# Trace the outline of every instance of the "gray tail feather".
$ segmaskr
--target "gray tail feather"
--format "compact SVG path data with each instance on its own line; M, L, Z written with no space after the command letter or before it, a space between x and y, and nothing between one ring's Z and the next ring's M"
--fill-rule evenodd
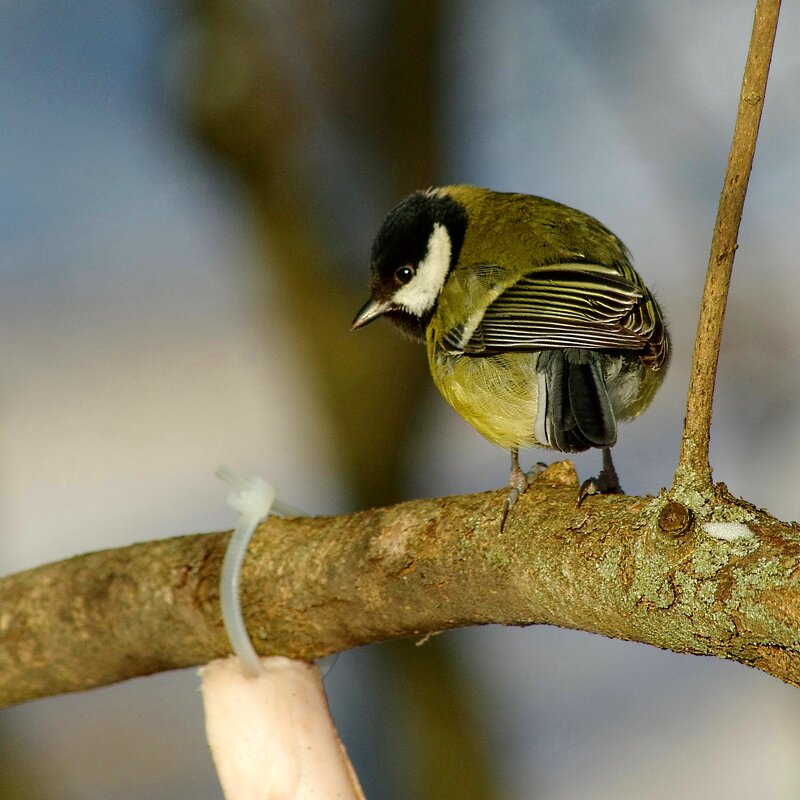
M546 398L539 397L539 403L546 402L546 430L550 446L565 452L579 452L595 447L612 446L616 441L616 422L603 375L599 353L592 350L569 348L571 349L540 351L536 369L545 377Z

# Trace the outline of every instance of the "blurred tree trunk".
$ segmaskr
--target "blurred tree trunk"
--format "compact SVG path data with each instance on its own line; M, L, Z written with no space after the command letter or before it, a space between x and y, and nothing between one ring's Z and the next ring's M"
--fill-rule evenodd
M308 389L319 394L330 414L342 474L349 476L358 506L385 504L402 498L401 453L422 392L429 386L423 351L382 326L356 337L349 332L349 322L367 297L368 239L357 241L366 226L372 235L384 213L407 192L435 183L434 88L439 3L401 1L353 5L346 15L334 5L318 2L247 2L243 0L198 0L189 4L195 50L187 104L193 130L205 147L235 171L251 199L256 232L294 328L293 333L316 382ZM398 707L406 711L407 738L425 746L416 748L415 798L492 798L486 758L474 725L461 724L470 691L461 689L447 646L438 636L421 650L404 641L379 650L383 675L393 675L393 690L404 693ZM342 246L340 231L350 228L356 235ZM366 198L368 211L357 213Z

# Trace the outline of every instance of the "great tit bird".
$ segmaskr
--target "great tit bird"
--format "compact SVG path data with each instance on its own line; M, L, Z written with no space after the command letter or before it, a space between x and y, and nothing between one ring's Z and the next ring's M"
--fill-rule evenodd
M414 192L388 213L373 244L371 258L371 298L355 316L353 330L384 315L412 338L426 344L429 366L436 387L457 412L490 441L511 451L512 464L501 524L535 473L524 474L519 464L519 448L536 446L570 453L602 447L604 468L580 487L579 504L588 493L621 492L609 449L617 440L617 421L635 418L647 407L663 379L669 359L669 338L659 305L631 265L626 245L595 218L557 202L534 196L457 185Z

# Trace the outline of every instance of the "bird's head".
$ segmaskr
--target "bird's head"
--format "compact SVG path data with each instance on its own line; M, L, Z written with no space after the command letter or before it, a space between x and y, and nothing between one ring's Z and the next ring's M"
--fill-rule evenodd
M467 215L464 206L448 195L446 190L433 189L412 194L391 210L384 220L372 247L371 262L371 298L356 315L351 327L355 330L384 315L413 338L422 340L449 272L457 262L467 226Z

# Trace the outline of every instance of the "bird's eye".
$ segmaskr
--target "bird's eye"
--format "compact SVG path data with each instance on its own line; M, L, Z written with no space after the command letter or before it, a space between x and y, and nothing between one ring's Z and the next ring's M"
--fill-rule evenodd
M399 267L395 272L395 278L398 282L402 284L406 284L412 279L414 275L414 271L411 267L407 266Z

